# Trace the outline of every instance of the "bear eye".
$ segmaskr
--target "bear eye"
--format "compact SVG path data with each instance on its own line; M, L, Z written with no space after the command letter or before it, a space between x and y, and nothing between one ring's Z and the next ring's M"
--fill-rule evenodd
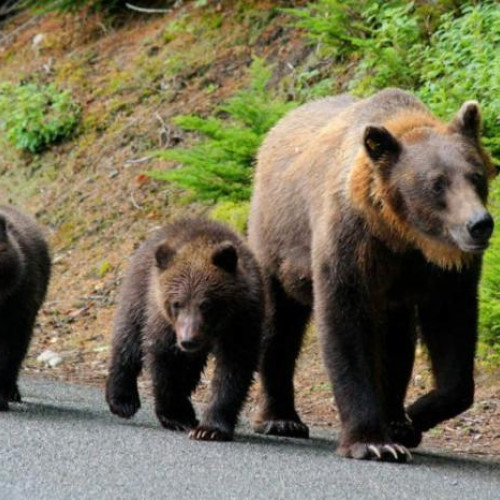
M432 192L437 195L441 194L444 192L446 185L446 179L443 177L438 177L433 181L432 186Z
M200 303L199 308L202 313L208 313L211 309L211 303L208 301L204 301Z
M179 312L181 308L181 305L179 301L175 301L171 303L170 307L171 311L174 316L178 315Z
M484 183L485 177L483 174L477 172L470 174L470 179L473 184L476 185L480 185Z

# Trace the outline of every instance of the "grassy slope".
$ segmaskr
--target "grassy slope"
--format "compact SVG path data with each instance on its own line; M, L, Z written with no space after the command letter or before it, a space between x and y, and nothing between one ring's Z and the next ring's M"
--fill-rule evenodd
M25 156L2 144L0 191L4 198L27 208L48 228L55 262L53 279L48 300L40 317L40 325L27 362L27 371L49 373L33 359L46 347L65 354L65 364L49 372L53 376L100 383L105 375L111 324L118 284L130 252L141 238L179 212L204 212L204 208L196 205L178 206L176 192L163 183L146 178L142 172L151 168L163 169L166 165L159 160L144 159L150 149L180 140L190 141L172 126L171 118L182 113L207 113L247 82L247 68L255 54L277 63L273 84L284 88L296 78L293 68L313 58L298 33L286 27L286 17L271 10L273 2L261 1L252 10L232 8L207 13L187 5L167 15L131 20L119 29L104 25L98 17L59 18L49 15L17 32L0 47L0 76L2 80L34 79L69 87L84 109L83 124L78 138L37 157ZM328 425L338 420L331 406L331 396L315 340L311 336L302 355L298 383L299 403L307 422ZM500 402L490 392L490 374L482 372L483 389L478 404L490 404L490 411L470 414L436 431L434 438L453 447L457 437L469 443L472 450L489 449L495 438L493 432L483 430L484 417L498 420ZM413 396L429 386L429 371L422 363L414 379ZM31 39L38 34L43 34L42 43L34 49ZM329 72L329 67L311 67L311 72ZM18 26L10 25L6 33L14 33ZM481 429L483 439L475 439Z

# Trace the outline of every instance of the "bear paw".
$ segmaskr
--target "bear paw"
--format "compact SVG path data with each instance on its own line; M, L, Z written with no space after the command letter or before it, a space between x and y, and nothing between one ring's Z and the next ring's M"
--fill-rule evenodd
M413 425L410 419L394 421L389 424L389 434L392 441L399 443L403 445L408 448L416 448L420 443L422 439L422 432L416 429Z
M404 463L412 460L412 455L404 446L394 443L376 443L357 442L347 445L341 445L338 450L339 454L344 457L365 460L370 460L394 462Z
M190 431L189 438L194 440L209 441L232 441L233 437L232 433L229 433L219 428L201 425Z
M254 426L255 432L262 434L296 438L302 438L306 439L309 438L309 428L303 423L299 421L289 420L267 420L259 423Z
M188 431L194 428L197 424L197 420L184 419L163 415L157 413L157 417L163 427L168 430L177 431Z
M18 403L22 402L22 400L20 392L17 385L16 383L9 393L8 397L8 401Z
M0 396L0 412L4 411L8 411L9 409L8 399L2 396Z
M106 398L111 412L116 415L122 418L130 418L139 410L140 406L140 401L139 397L137 393L132 392L127 394L114 395L112 394Z

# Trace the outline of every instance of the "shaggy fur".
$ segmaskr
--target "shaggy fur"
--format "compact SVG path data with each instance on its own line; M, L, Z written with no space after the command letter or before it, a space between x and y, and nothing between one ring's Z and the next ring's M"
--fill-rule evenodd
M201 219L184 219L169 225L160 230L137 250L123 285L115 322L111 364L107 383L106 398L112 412L123 418L130 418L140 407L137 378L141 370L144 357L152 375L156 414L163 427L173 430L191 429L190 438L206 440L231 440L237 418L246 397L257 366L263 316L263 296L260 272L253 256L241 239L223 225ZM212 397L199 426L189 397L199 382L210 351L215 355L216 366L212 384Z
M51 263L48 248L42 233L33 220L12 206L0 206L0 411L9 410L8 401L18 402L22 400L17 384L18 374L30 342L37 313L44 300L50 276Z
M269 134L259 153L249 228L249 241L263 269L269 307L260 372L263 390L256 431L307 438L308 430L295 411L293 381L295 362L313 305L315 318L342 423L340 454L350 457L405 460L410 455L402 445L417 446L422 432L468 408L473 398L473 367L477 330L477 292L482 254L494 224L484 207L494 165L479 143L480 115L476 102L466 102L449 125L439 121L411 94L391 88L362 101L346 95L305 104L282 119ZM430 352L437 387L405 411L404 400L413 364L417 325Z

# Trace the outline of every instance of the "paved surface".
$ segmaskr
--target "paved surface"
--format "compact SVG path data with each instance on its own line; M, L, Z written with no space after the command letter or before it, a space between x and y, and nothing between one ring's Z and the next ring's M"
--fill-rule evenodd
M313 439L306 441L258 437L243 427L234 443L204 443L189 441L186 434L163 431L155 419L150 405L146 404L132 421L123 421L109 414L99 389L25 379L20 384L26 403L13 406L11 413L0 414L0 500L48 500L197 499L358 499L500 499L500 462L491 462L419 452L411 465L381 464L340 459L333 454L334 441L322 431L313 432Z

